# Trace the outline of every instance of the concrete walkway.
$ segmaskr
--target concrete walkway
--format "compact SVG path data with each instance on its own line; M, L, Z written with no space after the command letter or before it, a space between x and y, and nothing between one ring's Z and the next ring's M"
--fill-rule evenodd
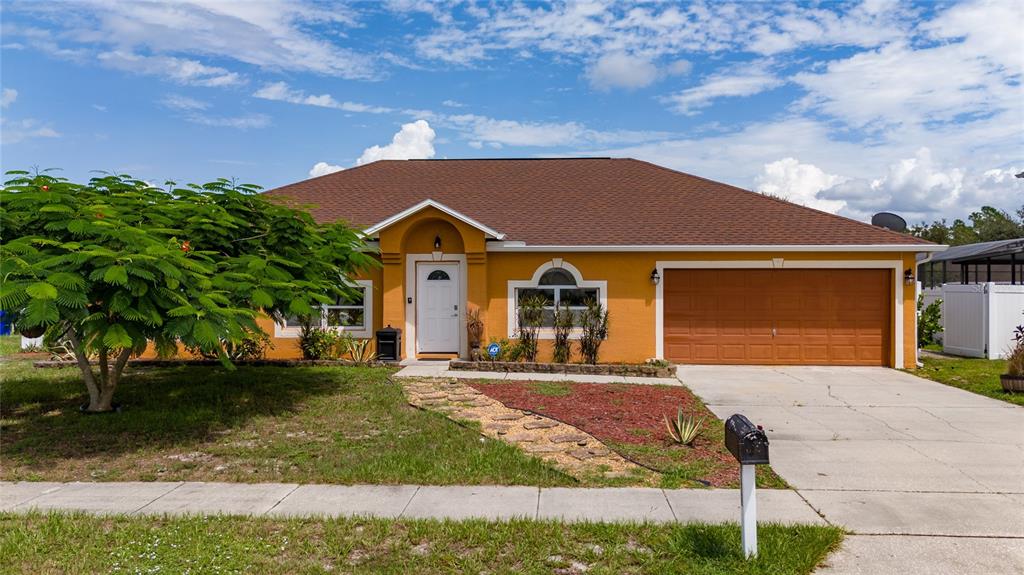
M628 376L589 375L579 374L504 372L449 370L447 361L418 361L403 363L403 369L396 373L394 377L444 377L462 379L480 379L522 381L558 381L588 383L625 383L636 384L681 386L680 381L676 378L663 378Z
M184 482L124 482L88 483L0 482L0 511L77 510L100 514L236 514L260 516L361 516L449 519L479 518L497 520L516 517L576 521L730 522L739 519L739 490L714 489L667 490L652 488L542 488L518 486L422 486L251 484ZM825 523L795 492L787 490L759 490L758 497L760 520L790 523L821 524Z
M829 521L855 532L822 573L906 573L909 565L929 573L1024 573L1024 408L885 368L681 366L678 376L722 419L739 412L765 427L770 439L772 467Z

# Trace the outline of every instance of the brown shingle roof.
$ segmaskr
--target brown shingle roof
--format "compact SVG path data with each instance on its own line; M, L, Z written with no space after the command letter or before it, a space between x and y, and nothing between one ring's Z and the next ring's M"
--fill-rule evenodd
M923 240L634 159L577 158L559 159L384 160L277 188L266 193L310 205L315 218L321 221L344 220L365 229L430 198L506 235L505 240L523 241L530 245L860 245L883 244L931 245Z

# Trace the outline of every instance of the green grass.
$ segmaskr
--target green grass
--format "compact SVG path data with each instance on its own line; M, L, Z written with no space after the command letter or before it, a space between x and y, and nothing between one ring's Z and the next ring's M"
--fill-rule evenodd
M547 382L543 381L541 382L531 383L529 387L532 392L541 395L552 397L561 397L571 395L571 390L569 386L563 383L557 382Z
M762 525L759 532L760 555L747 562L740 552L740 532L737 525L669 524L603 524L516 520L507 522L355 519L282 519L227 517L190 517L168 518L42 514L22 515L0 514L0 556L4 557L4 572L25 574L122 572L139 573L493 573L666 573L697 575L751 574L778 575L810 573L841 541L843 533L835 527Z
M20 352L21 340L21 335L7 335L5 336L0 336L0 357L8 356Z
M936 358L921 356L923 367L910 372L916 375L978 394L1018 405L1024 406L1024 393L1012 393L1004 391L999 378L1000 374L1006 373L1006 361L970 358Z
M146 480L209 480L247 482L281 481L314 483L575 485L575 480L503 442L483 438L475 431L458 425L438 414L409 407L400 387L389 380L390 372L379 368L240 368L232 372L216 367L130 368L114 399L125 407L119 414L83 415L78 410L86 392L76 368L35 369L26 361L0 361L0 434L3 438L3 463L0 478L7 480L103 481Z

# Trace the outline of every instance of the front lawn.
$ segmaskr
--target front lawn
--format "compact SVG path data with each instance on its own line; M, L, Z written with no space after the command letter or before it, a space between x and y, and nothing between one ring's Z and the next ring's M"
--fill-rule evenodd
M993 360L974 358L943 357L939 358L922 355L921 360L924 366L910 373L975 393L1018 405L1024 406L1024 393L1012 393L1004 391L998 375L1006 373L1007 362L1003 360Z
M84 401L84 386L76 369L34 369L29 361L0 361L0 436L2 440L2 480L100 481L169 480L314 483L575 485L575 481L507 444L488 439L437 414L409 407L400 387L389 380L390 371L378 368L317 368L241 367L232 372L218 367L130 368L114 399L125 407L120 414L84 415L77 410Z
M759 533L760 555L756 560L744 561L740 548L740 532L737 525L667 524L602 524L517 520L505 522L467 521L393 520L360 518L323 520L228 517L188 517L168 518L43 514L21 515L0 513L0 556L4 557L4 572L29 574L121 572L140 573L484 573L649 573L803 575L811 572L842 540L842 531L836 527L761 525Z
M559 420L587 432L624 457L661 473L660 485L667 488L694 487L700 484L715 487L739 487L738 464L724 446L724 424L689 389L680 386L576 383L568 382L513 382L480 380L471 382L472 387L512 408L530 411ZM674 418L680 406L685 413L703 419L702 434L690 448L670 442L663 416ZM783 488L787 485L767 466L757 466L758 486Z
M0 357L10 356L19 353L21 349L21 335L5 335L0 337Z

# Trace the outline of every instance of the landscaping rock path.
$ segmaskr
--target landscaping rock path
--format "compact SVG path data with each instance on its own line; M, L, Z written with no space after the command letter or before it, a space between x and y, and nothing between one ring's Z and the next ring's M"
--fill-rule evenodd
M484 436L510 443L535 456L552 464L563 472L580 479L598 477L612 478L637 477L653 481L654 473L623 458L592 436L570 425L535 414L510 408L453 378L401 378L400 381L411 405L424 409L440 412L457 421L470 421L479 423Z

